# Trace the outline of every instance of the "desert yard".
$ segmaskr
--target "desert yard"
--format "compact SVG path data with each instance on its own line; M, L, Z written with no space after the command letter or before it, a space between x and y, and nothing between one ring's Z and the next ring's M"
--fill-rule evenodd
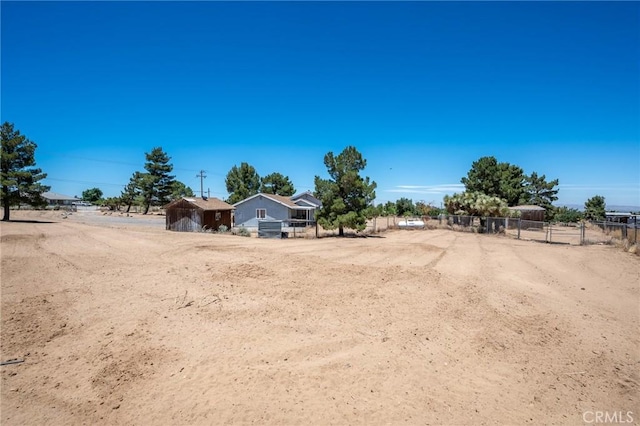
M81 424L581 424L594 419L593 413L603 411L640 422L640 258L611 246L566 246L444 230L391 231L372 237L266 240L228 235L176 233L164 230L164 217L109 217L94 213L74 214L64 219L59 212L16 212L12 212L13 222L1 223L1 361L16 359L23 362L1 366L1 421L2 425Z

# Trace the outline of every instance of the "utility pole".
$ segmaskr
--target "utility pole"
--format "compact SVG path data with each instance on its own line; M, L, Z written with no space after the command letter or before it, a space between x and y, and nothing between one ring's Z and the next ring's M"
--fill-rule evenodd
M201 172L195 177L200 177L201 185L201 191L200 189L201 194L201 198L205 197L204 196L203 185L203 179L206 178L205 171L203 170L199 171Z
M210 198L210 188L208 188L208 198Z

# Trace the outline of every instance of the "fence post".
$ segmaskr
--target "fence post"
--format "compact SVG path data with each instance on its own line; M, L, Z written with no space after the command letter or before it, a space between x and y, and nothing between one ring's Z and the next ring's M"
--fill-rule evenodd
M580 245L582 245L584 244L585 234L585 226L584 222L581 222L580 225Z
M547 242L551 243L552 241L552 224L553 223L549 222L549 241Z
M521 218L518 218L517 223L517 239L520 239L521 231Z

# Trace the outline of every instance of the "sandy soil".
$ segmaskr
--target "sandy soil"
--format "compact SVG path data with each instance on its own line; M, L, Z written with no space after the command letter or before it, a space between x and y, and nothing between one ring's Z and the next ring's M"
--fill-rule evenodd
M63 219L59 213L14 212L13 218L40 221L1 223L1 360L23 359L24 363L1 366L1 421L3 425L66 424L583 424L585 411L632 412L633 421L640 421L640 335L640 258L612 247L550 245L501 237L438 230L386 232L378 237L271 240L225 235L173 233L163 230L163 217L136 219L75 214Z

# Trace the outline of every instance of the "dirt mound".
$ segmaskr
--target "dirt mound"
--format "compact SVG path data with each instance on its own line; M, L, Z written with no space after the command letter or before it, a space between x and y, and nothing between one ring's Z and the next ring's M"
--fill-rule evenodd
M639 257L608 246L568 247L439 230L407 232L390 231L377 238L343 238L266 240L223 235L164 232L162 220L127 223L117 217L93 219L88 215L60 220L39 213L39 223L2 223L0 360L19 359L24 363L1 366L1 421L3 425L34 424L425 424L580 424L586 411L633 412L634 420L640 419ZM34 219L28 212L15 212L15 219Z

